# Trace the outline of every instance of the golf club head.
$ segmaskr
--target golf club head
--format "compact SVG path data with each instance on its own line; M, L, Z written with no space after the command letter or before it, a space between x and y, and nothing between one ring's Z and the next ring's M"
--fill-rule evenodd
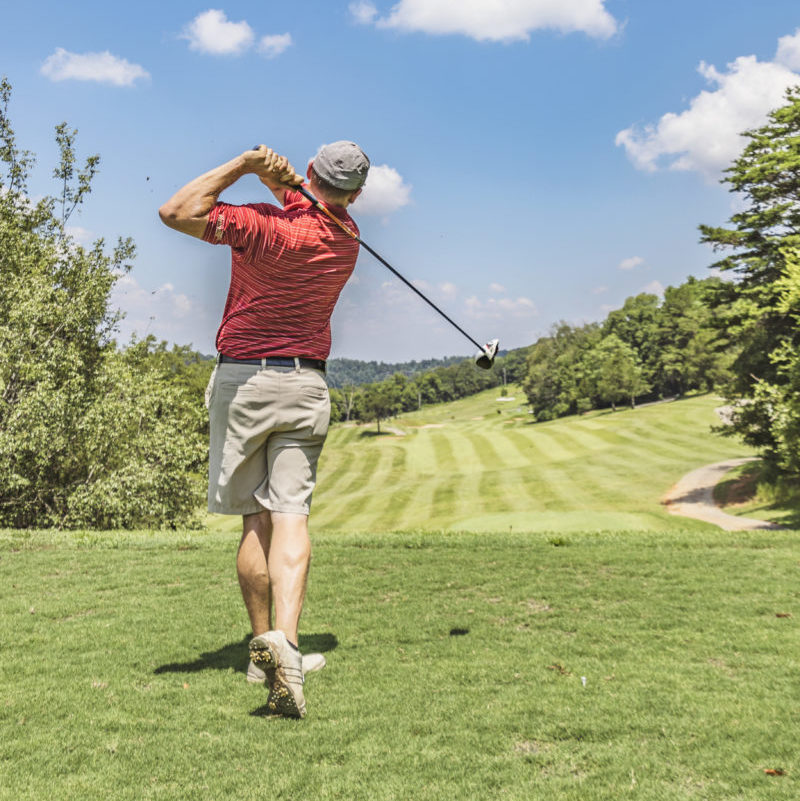
M498 351L499 341L498 339L492 339L484 346L483 350L478 352L475 357L475 362L477 366L483 369L490 369L494 362L495 357Z

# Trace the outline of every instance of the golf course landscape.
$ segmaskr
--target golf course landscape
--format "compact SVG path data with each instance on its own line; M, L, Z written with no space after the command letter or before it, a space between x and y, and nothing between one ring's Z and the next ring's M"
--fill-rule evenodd
M299 644L304 651L323 651L329 666L306 679L307 717L304 721L268 718L265 689L245 682L248 632L234 569L237 520L215 517L207 530L164 532L59 532L8 530L0 533L0 799L125 799L454 799L479 798L594 801L617 799L795 799L798 793L800 721L797 531L728 532L665 512L658 499L684 472L708 462L750 453L735 441L710 432L718 399L706 396L531 425L520 400L505 400L494 390L462 401L430 407L376 426L334 426L321 469L313 527L314 560Z
M456 402L425 407L420 412L403 414L382 425L380 435L374 424L333 426L320 462L319 481L311 522L317 532L379 532L403 530L498 532L633 530L647 531L693 527L694 522L670 515L659 500L684 473L707 463L754 453L737 441L711 432L721 422L714 410L723 403L717 396L705 395L615 412L606 410L534 425L527 412L524 393L510 386L505 397L496 388ZM238 521L219 516L210 523L213 529L238 530Z

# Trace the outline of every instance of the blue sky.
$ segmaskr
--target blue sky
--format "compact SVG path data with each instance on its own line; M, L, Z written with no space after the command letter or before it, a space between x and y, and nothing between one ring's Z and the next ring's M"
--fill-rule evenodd
M714 254L697 242L698 223L723 223L739 202L718 180L742 146L738 131L760 124L800 75L800 8L795 0L674 0L648 3L629 0L393 0L199 3L181 1L114 5L98 2L15 4L4 10L0 41L0 70L15 88L10 111L20 145L38 154L31 193L54 192L49 175L57 157L52 128L63 120L79 130L78 155L102 155L93 195L73 224L78 238L133 236L139 250L133 271L119 282L113 299L126 313L120 337L148 333L211 353L228 284L229 252L169 231L158 222L157 207L183 183L261 141L286 155L300 171L323 143L345 138L360 142L374 166L361 202L353 210L365 240L481 341L499 336L502 348L528 345L561 318L575 324L600 319L630 296L706 275ZM471 352L472 346L364 252L334 316L333 356L391 361ZM269 200L256 178L246 177L222 196L230 203Z

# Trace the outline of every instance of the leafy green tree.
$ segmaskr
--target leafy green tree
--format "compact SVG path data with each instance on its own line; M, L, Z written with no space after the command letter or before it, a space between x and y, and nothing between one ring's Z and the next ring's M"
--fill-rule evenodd
M650 386L645 379L634 349L614 334L610 334L603 338L591 353L595 366L595 377L598 393L603 400L611 403L612 409L616 411L616 403L624 399L628 399L632 408L635 408L635 398L648 390Z
M394 416L401 410L401 397L402 389L398 383L390 379L383 382L367 385L364 390L362 398L361 414L365 420L374 420L377 424L378 433L380 433L380 425L381 421Z
M186 521L200 501L205 448L201 434L204 413L200 400L189 400L186 390L173 384L152 359L152 343L134 344L127 352L119 353L112 338L119 318L109 304L109 294L117 277L129 269L135 248L130 240L120 240L109 254L102 239L85 249L71 239L64 225L88 194L100 158L91 155L82 168L75 167L74 132L61 125L55 131L62 157L55 173L60 182L60 198L46 197L34 203L29 199L26 182L34 157L18 148L8 114L12 88L5 79L0 82L0 285L4 288L0 295L0 525L58 527L160 525Z
M660 313L658 296L650 293L643 293L627 298L622 308L609 313L602 327L603 336L614 335L632 348L647 380L651 380L657 369L658 328Z
M797 456L800 449L795 355L800 351L800 330L797 317L797 255L800 244L800 87L787 91L787 103L770 114L766 125L744 134L749 140L741 155L726 172L725 182L746 204L744 209L731 217L729 227L700 226L702 241L727 254L713 266L734 279L721 282L708 299L722 336L740 345L732 366L733 378L726 390L735 407L730 433L740 434L746 442L760 448L769 465L781 473L800 473Z
M599 339L599 327L596 323L574 328L564 321L554 326L549 336L541 338L529 349L527 374L522 384L537 420L542 421L584 410L591 405L590 397L593 393L594 382L591 361L586 358Z
M696 279L692 277L678 287L669 287L665 290L663 302L659 309L652 362L654 366L652 377L655 391L661 395L681 395L690 390L708 391L723 384L730 375L729 366L735 356L735 346L728 342L720 342L718 333L713 323L713 314L706 302L707 293L714 291L720 282L719 278Z

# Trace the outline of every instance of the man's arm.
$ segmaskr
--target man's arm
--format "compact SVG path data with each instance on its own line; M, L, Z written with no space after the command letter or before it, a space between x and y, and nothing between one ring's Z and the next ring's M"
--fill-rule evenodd
M285 157L279 156L263 144L257 149L247 151L228 162L198 177L179 190L159 210L159 215L164 225L198 238L203 238L208 222L208 215L217 202L219 194L245 174L256 174L277 195L281 184L288 185L301 183L302 179L294 170Z

